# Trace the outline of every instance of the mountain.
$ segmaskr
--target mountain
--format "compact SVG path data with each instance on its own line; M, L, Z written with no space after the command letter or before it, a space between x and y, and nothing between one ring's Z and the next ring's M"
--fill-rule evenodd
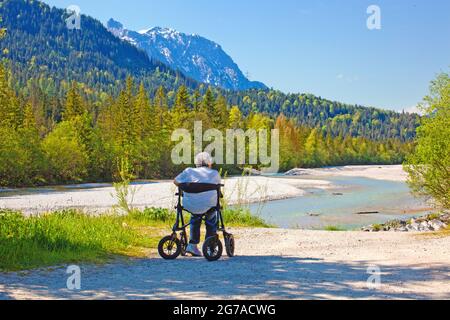
M24 82L31 78L36 79L44 78L49 82L58 84L65 83L75 80L83 83L90 87L107 91L115 86L120 85L127 76L131 75L140 82L144 82L148 89L153 89L162 84L169 89L185 83L190 88L196 87L198 83L158 61L150 58L146 53L127 42L119 39L110 33L100 21L85 15L81 15L81 30L71 30L67 28L65 19L69 16L65 10L49 6L39 1L25 0L5 0L0 3L1 26L7 29L6 37L0 42L0 47L5 58L12 64L11 68L15 72L15 76Z
M109 29L119 35L130 35L128 41L121 40L112 34L96 19L82 15L81 30L68 30L65 21L65 10L51 7L39 1L25 0L0 0L0 27L8 28L6 37L0 41L0 57L5 57L12 73L10 81L15 91L26 97L42 101L46 114L57 114L53 117L58 121L62 103L72 79L80 82L91 101L106 101L109 93L115 97L125 85L125 78L131 74L138 83L143 82L153 100L157 88L162 85L165 89L168 107L173 107L176 100L176 91L182 85L186 85L194 102L194 90L199 90L200 101L205 94L208 87L186 76L182 72L174 70L129 42L136 34L146 37L151 31L139 33L126 32L120 23L110 21ZM416 115L346 104L325 99L309 94L289 94L269 89L228 90L213 86L212 90L215 96L224 96L229 106L238 106L244 115L259 113L269 115L274 118L281 114L295 120L297 124L312 128L320 128L322 133L337 136L365 137L375 140L380 140L392 138L408 141L414 138L419 119Z
M172 29L156 27L146 30L137 32L125 29L120 22L110 19L107 24L108 29L115 35L121 39L125 40L147 52L149 56L166 64L171 67L200 82L230 90L263 89L267 88L263 83L252 81L246 78L238 66L219 44L195 34L190 35L182 33Z

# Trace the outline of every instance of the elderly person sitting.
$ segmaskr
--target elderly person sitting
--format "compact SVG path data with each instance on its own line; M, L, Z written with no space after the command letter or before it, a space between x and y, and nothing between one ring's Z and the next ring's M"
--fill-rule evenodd
M200 240L200 231L203 214L207 213L206 220L206 239L217 234L217 212L207 212L217 205L217 191L209 191L204 193L194 194L184 193L183 200L183 207L192 214L190 225L190 242L186 251L194 256L201 256L202 254L198 247ZM174 182L176 186L186 183L201 183L218 185L222 182L219 172L212 169L213 159L209 153L204 152L199 154L195 158L195 162L196 168L188 168L175 178Z

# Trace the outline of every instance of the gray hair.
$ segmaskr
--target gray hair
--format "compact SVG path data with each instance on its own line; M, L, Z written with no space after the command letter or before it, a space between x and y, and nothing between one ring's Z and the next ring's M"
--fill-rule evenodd
M208 153L206 152L205 152L198 154L195 158L195 165L198 167L206 167L213 164L213 160L212 156Z

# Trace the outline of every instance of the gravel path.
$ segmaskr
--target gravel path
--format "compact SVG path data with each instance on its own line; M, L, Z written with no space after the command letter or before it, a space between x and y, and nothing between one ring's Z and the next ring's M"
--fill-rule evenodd
M231 259L225 258L217 263L208 263L202 258L182 258L176 261L166 262L155 256L142 260L120 261L104 266L82 265L81 291L70 291L65 288L67 276L64 267L18 274L0 274L0 299L201 299L223 298L228 299L358 299L450 299L450 239L427 235L407 233L377 233L309 231L272 229L240 229L232 230L237 236L237 257ZM367 287L368 269L376 265L381 271L381 285L373 290Z

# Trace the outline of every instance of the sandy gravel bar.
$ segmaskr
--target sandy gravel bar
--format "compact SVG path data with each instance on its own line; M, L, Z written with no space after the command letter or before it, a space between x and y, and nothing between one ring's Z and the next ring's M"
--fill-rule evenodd
M80 190L65 190L60 192L36 193L24 195L0 196L0 208L21 210L27 213L37 213L62 209L75 208L90 212L98 213L109 211L117 202L112 195L114 191L114 187L103 187ZM287 178L253 177L246 178L228 178L225 183L225 195L229 204L235 204L239 202L254 202L285 199L302 196L306 194L304 190L311 187L324 189L332 187L330 182L322 180L307 180ZM162 182L135 186L136 191L132 203L137 208L153 207L172 208L176 205L176 188L172 182Z
M332 189L333 185L325 179L334 176L363 177L367 178L394 181L406 181L407 176L400 165L392 166L356 166L334 167L319 169L294 169L299 176L282 178L264 177L232 178L226 179L225 195L230 204L244 201L249 203L262 201L277 200L304 196L309 188ZM0 208L5 208L21 210L27 213L37 213L62 209L75 208L89 212L100 213L111 210L116 201L113 197L114 187L103 187L80 190L65 190L60 192L36 193L24 195L6 196L0 195ZM153 207L172 208L175 204L175 187L171 181L137 186L133 202L134 206L138 208Z
M219 298L232 299L450 299L450 238L410 233L384 233L336 232L268 229L241 229L232 231L238 236L237 249L238 256L231 259L227 258L215 263L209 263L202 258L184 258L174 261L164 261L154 255L146 259L112 263L105 266L82 265L82 291L67 291L65 268L35 271L21 274L0 274L0 299L215 299ZM379 267L381 284L375 288L368 288L367 283L369 267Z
M403 182L407 181L407 173L403 169L402 165L384 165L380 166L371 165L367 166L349 166L335 167L315 169L295 169L290 172L296 172L298 176L332 176L355 177L361 177L379 180L383 180Z

